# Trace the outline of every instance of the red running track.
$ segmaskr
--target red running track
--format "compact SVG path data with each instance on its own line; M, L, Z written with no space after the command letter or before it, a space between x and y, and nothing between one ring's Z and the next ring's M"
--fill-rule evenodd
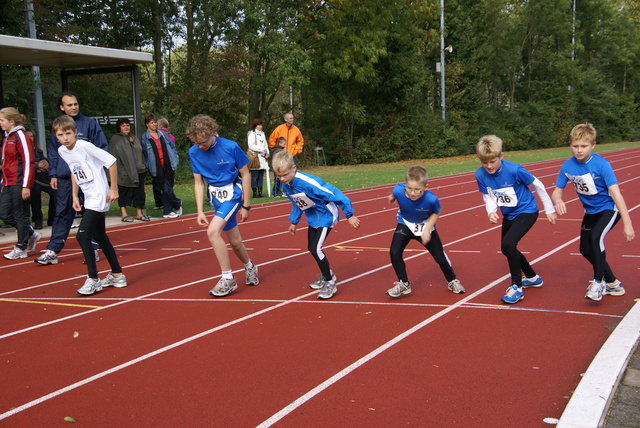
M526 289L524 301L509 307L499 302L508 284L507 260L499 253L500 225L489 224L473 175L468 173L430 179L430 189L439 196L443 207L438 228L448 254L467 294L452 295L434 260L415 242L405 252L413 294L393 300L384 293L396 279L387 256L397 208L386 203L392 184L347 192L363 225L357 232L342 221L330 234L325 249L338 280L338 292L330 301L319 301L307 285L314 280L318 269L306 249L306 232L302 226L295 237L287 233L290 205L286 201L254 207L250 221L239 226L252 258L260 268L260 286L241 286L233 295L216 300L207 295L220 273L204 232L192 216L112 228L108 233L118 252L130 285L85 298L74 295L87 274L75 239L70 239L57 266L38 266L32 258L0 263L0 363L0 426L59 426L68 416L88 426L453 426L542 426L560 416L580 378L603 343L640 294L637 283L640 255L637 243L625 243L620 224L607 237L608 260L628 291L624 297L605 296L600 303L583 299L591 267L578 253L578 233L583 210L573 191L564 192L569 212L553 226L543 216L520 245L546 283L540 289ZM613 166L638 230L640 147L604 153ZM527 168L551 190L562 160L528 164ZM240 263L231 257L239 283L245 282ZM108 269L106 260L98 268Z

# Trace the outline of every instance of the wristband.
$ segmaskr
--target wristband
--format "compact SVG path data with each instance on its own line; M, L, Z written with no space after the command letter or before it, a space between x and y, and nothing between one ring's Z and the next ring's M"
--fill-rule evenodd
M250 206L246 206L242 205L241 208L247 210L248 212L251 208Z

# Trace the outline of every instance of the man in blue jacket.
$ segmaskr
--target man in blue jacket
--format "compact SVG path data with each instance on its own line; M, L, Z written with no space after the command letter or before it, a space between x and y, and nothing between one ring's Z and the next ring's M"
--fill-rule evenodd
M58 263L57 255L64 246L75 217L75 212L72 207L72 192L69 166L59 158L58 151L60 144L55 135L51 132L48 148L50 160L49 174L51 178L51 187L57 190L56 203L56 214L53 221L51 238L44 254L37 258L35 262L45 265ZM88 141L108 152L108 142L100 126L95 119L86 116L80 113L77 97L72 91L64 91L59 98L58 106L62 113L68 115L74 119L78 133L77 138Z

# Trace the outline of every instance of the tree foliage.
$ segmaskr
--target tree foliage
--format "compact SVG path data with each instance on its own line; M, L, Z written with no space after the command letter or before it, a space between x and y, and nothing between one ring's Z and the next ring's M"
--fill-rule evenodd
M168 116L178 135L191 115L207 112L219 121L222 134L243 143L249 122L256 117L264 119L267 133L281 122L282 114L292 108L308 143L301 160L310 160L313 146L323 146L331 163L377 162L429 156L433 157L470 153L481 134L496 133L503 138L508 150L564 145L572 125L586 120L595 123L601 141L639 138L640 127L637 123L640 78L640 0L579 0L574 16L572 0L445 0L445 28L440 29L440 0L107 0L100 2L85 0L35 0L39 38L123 49L144 49L154 52L154 65L142 67L142 94L144 110ZM4 100L28 108L28 73L18 67L2 67ZM25 35L22 0L8 0L0 20L0 33ZM441 120L440 77L434 66L440 59L440 32L454 52L446 52L446 121ZM93 91L106 101L92 108L96 112L112 104L103 83ZM55 71L43 70L44 79L52 82ZM125 90L126 85L111 84L112 92ZM56 92L46 85L45 94ZM82 90L92 91L89 83Z

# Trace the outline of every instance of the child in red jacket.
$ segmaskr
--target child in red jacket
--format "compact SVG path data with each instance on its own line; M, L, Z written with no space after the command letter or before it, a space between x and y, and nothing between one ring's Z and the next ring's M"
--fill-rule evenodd
M18 241L13 250L3 256L9 260L26 258L29 251L33 251L41 235L31 227L29 220L29 201L35 177L35 159L33 145L31 139L25 132L23 125L25 121L25 116L19 113L15 108L8 107L0 110L0 127L4 132L4 137L2 141L2 190L0 194L0 218L7 224L17 229Z

